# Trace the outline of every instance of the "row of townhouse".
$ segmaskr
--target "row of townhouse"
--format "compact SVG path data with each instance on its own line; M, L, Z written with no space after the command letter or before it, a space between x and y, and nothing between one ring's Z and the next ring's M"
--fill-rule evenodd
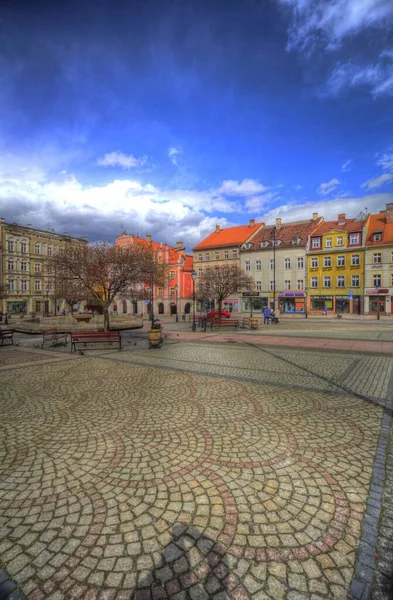
M0 301L0 309L2 313L28 315L34 314L39 315L59 313L65 305L63 299L56 298L55 290L56 286L56 274L50 263L52 256L58 252L68 244L87 244L87 238L75 238L68 235L68 233L56 234L52 228L44 231L33 228L29 225L23 226L16 223L9 223L0 218L0 286L2 291Z
M355 218L347 218L345 214L339 214L337 220L328 222L314 212L311 219L284 224L279 217L273 226L251 220L248 225L222 229L217 225L216 230L194 248L194 269L200 277L204 270L220 264L235 264L253 277L254 290L235 294L225 300L224 307L233 312L249 313L251 308L255 311L262 310L264 306L278 307L283 313L321 313L326 306L328 311L355 314L392 314L393 274L393 204L387 204L386 209L377 214L368 215L361 213ZM199 301L197 309L201 311L215 306L212 298L205 306ZM198 291L198 278L196 284Z
M182 241L177 242L175 246L153 241L150 235L143 238L131 234L123 233L115 239L115 244L120 247L128 247L138 244L150 245L155 255L155 260L159 263L165 263L167 270L165 281L163 285L158 285L154 282L146 282L143 297L127 298L117 300L111 308L112 312L118 312L150 315L152 308L155 315L161 315L172 316L182 314L188 314L192 313L193 289L192 273L193 269L193 256L187 254Z

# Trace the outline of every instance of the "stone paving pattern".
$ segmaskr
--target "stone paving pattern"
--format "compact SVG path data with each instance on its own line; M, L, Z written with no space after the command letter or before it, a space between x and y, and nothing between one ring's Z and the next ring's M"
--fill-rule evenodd
M382 374L371 397L383 399L392 365L392 358L276 350L277 356L262 354L258 348L228 345L172 344L148 354L145 350L81 357L74 360L4 371L0 375L2 434L0 494L0 564L30 600L155 598L237 600L347 598L354 572L383 412L382 407L363 401L340 387L343 381L355 386L352 373L358 369L359 376L369 364ZM260 370L272 379L261 383ZM196 360L198 373L189 371Z

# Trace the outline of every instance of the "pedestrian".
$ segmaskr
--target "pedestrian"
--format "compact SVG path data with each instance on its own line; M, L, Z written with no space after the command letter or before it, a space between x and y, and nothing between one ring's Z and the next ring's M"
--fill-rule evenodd
M63 308L61 312L62 316L65 316L66 314L65 308Z
M323 315L326 316L327 316L328 309L326 305L324 305L323 311Z
M270 308L267 306L265 306L264 311L264 324L269 324L270 316L271 315Z

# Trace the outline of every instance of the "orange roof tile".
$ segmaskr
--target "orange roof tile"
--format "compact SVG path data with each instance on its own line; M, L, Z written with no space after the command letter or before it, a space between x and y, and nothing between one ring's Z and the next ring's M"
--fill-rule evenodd
M311 235L319 236L336 230L348 233L356 232L361 231L365 223L365 220L361 221L358 221L353 218L346 218L345 222L333 221L326 221L321 224Z
M208 236L193 248L194 251L219 247L232 246L239 246L247 241L247 240L251 235L255 234L262 225L262 223L256 223L253 227L248 224L219 230L220 231L215 231Z
M379 213L370 215L369 223L367 232L366 243L366 247L370 246L375 247L382 246L393 243L393 222L386 222L386 211L384 210ZM377 232L382 232L382 237L381 241L373 241L373 234Z
M317 227L322 220L320 216L316 221L312 220L305 220L281 225L280 229L276 229L274 225L263 227L252 240L252 250L260 249L262 242L271 241L271 235L273 230L276 230L275 239L280 241L280 247L293 246L293 239L299 239L299 245L306 245L308 237Z

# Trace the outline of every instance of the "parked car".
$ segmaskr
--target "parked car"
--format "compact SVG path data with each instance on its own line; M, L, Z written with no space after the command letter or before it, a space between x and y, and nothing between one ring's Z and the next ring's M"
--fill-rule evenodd
M221 317L224 318L228 318L232 315L231 314L228 310L224 309L222 309L221 312ZM218 317L218 310L213 310L215 311L210 311L207 315L208 318L214 318Z

